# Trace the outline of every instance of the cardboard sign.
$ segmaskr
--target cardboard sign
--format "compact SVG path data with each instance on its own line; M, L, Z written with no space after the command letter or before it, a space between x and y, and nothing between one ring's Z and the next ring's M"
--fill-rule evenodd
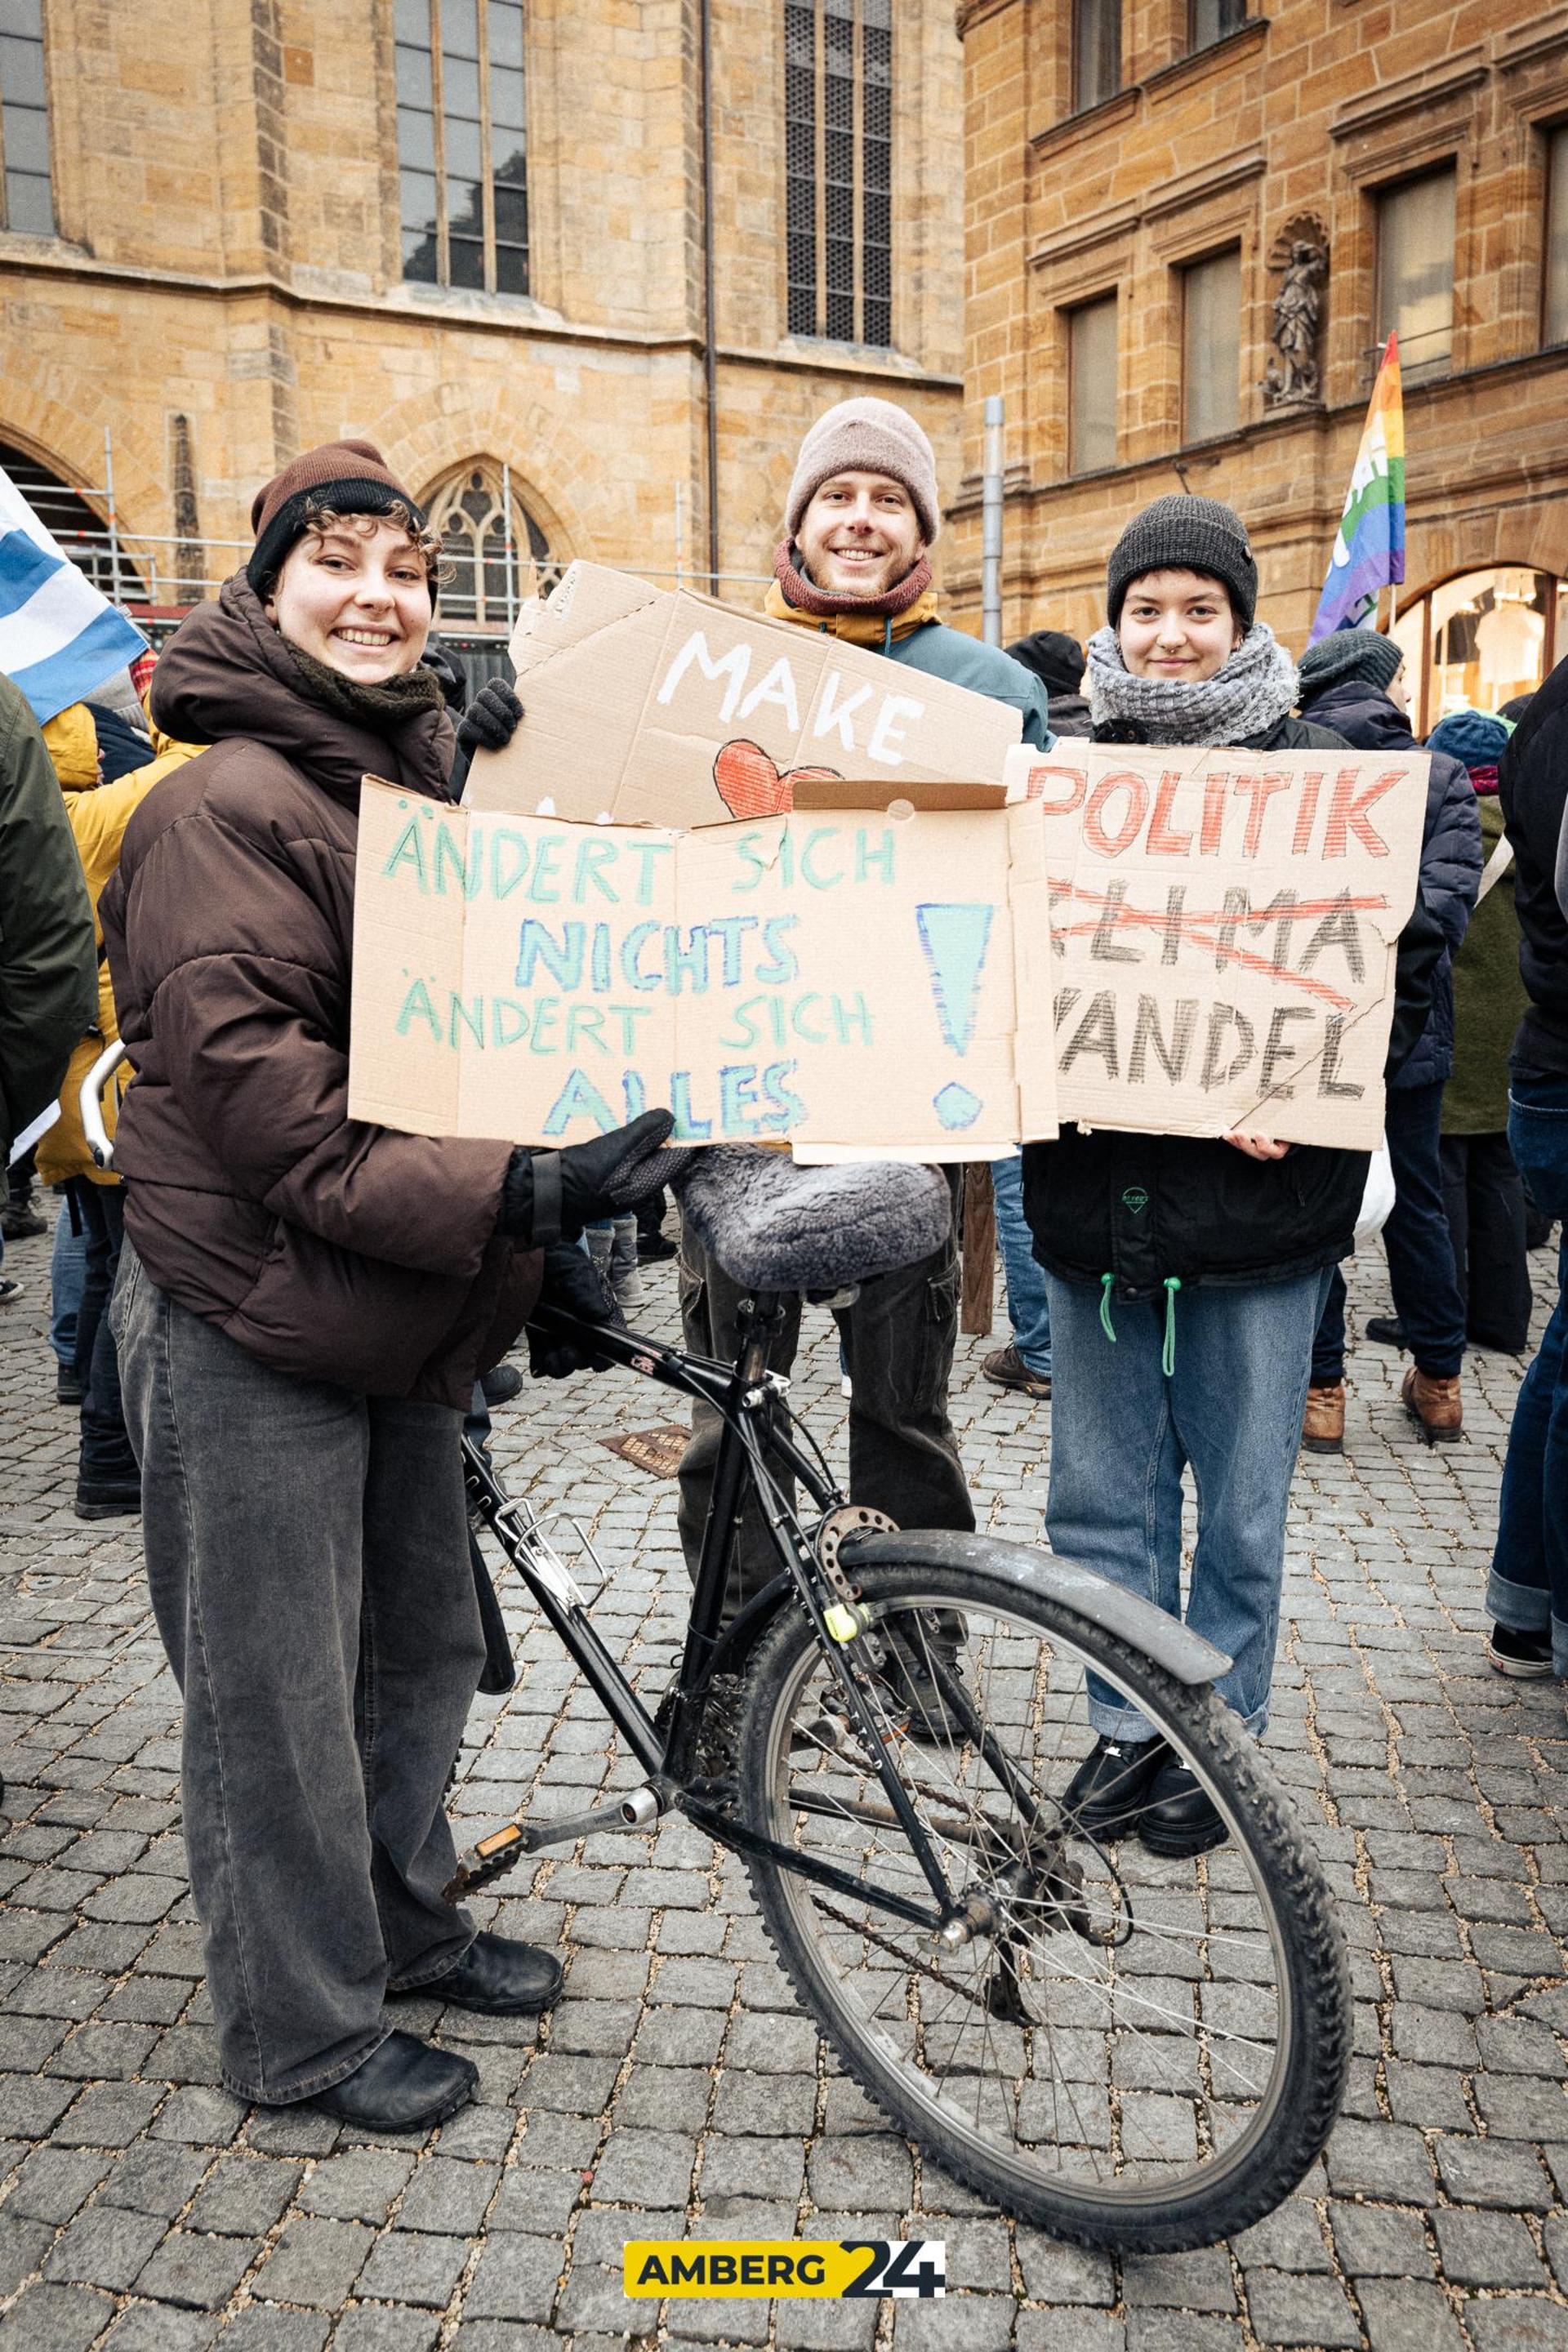
M1018 1136L1055 1132L1050 1054L1033 1062L1021 1101L1015 1055L1015 923L1047 924L1044 881L1014 887L1014 830L1038 827L1035 808L1005 809L996 785L981 809L909 805L826 807L680 835L667 829L584 826L467 806L448 809L366 780L359 835L350 1101L353 1116L413 1131L558 1145L584 1139L652 1106L669 1105L682 1141L789 1140L799 1155L894 1150L933 1160L995 1156Z
M487 810L681 827L773 816L790 809L800 778L868 777L889 787L956 777L999 782L1005 755L1021 739L1019 710L816 630L743 612L688 592L668 593L611 569L574 562L549 598L531 600L521 612L510 646L526 717L505 751L476 753L468 795Z
M1310 751L1273 754L1170 747L1062 745L1047 755L1021 749L1008 757L1008 791L1026 795L1043 819L1035 839L1051 899L1049 956L1037 933L1023 939L1018 1000L1052 996L1061 1118L1143 1131L1210 1136L1240 1128L1289 1140L1373 1150L1380 1140L1397 937L1414 908L1429 764L1427 755Z

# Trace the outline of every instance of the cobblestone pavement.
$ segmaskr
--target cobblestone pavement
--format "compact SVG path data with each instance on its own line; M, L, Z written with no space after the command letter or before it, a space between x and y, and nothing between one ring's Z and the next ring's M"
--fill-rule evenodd
M1568 2346L1568 1830L1563 1698L1554 1685L1510 1685L1486 1670L1480 1599L1517 1362L1472 1358L1467 1442L1444 1454L1420 1448L1398 1412L1395 1360L1373 1347L1357 1353L1348 1459L1303 1464L1293 1514L1273 1754L1321 1836L1354 1953L1358 2053L1345 2120L1300 2195L1227 2249L1113 2264L1015 2228L915 2157L824 2058L771 1958L739 1866L679 1821L647 1836L604 1835L516 1874L481 1915L568 1953L567 1997L542 2028L410 2003L403 2016L477 2062L482 2101L430 2136L366 2144L308 2111L247 2111L219 2088L178 1828L176 1697L150 1621L132 1525L79 1526L70 1514L74 1421L56 1406L43 1323L45 1244L7 1252L26 1290L0 1324L0 1617L9 1829L0 1854L0 2352L195 2352L218 2339L232 2352L534 2351L652 2334L656 2305L624 2301L618 2256L631 2235L944 2237L954 2294L927 2305L682 2303L667 2340L829 2347L880 2340L1025 2352L1242 2352L1243 2346L1368 2347L1382 2352L1554 2352ZM661 1394L621 1377L535 1390L502 1415L497 1451L513 1480L591 1523L610 1574L595 1613L611 1640L659 1658L674 1645L683 1596L670 1482L653 1479L595 1442L663 1419ZM496 1820L529 1783L573 1811L605 1780L603 1727L546 1640L508 1602L525 1671L516 1694L476 1707L455 1805L465 1824ZM956 1411L983 1526L1033 1539L1043 1508L1048 1411L988 1389L963 1341ZM815 1426L843 1435L831 1325L816 1315L801 1386ZM671 1328L674 1285L658 1268L647 1323ZM1352 1294L1358 1309L1380 1304L1370 1268Z

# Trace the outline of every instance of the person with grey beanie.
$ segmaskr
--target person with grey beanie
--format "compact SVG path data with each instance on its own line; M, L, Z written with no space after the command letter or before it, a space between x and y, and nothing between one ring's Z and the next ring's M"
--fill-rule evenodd
M1025 1147L1025 1205L1047 1283L1053 1350L1053 1434L1047 1522L1052 1549L1184 1619L1231 1661L1215 1688L1255 1735L1266 1727L1279 1622L1288 1507L1325 1277L1352 1244L1368 1155L1240 1132L1209 1138L1066 1127L1057 1140ZM1292 717L1297 668L1256 612L1258 573L1241 519L1216 500L1182 496L1159 499L1128 525L1108 562L1107 625L1089 641L1087 688L1098 740L1265 750L1338 748L1341 738ZM1133 1834L1162 1857L1194 1856L1224 1841L1226 1825L1205 1791L1125 1696L1090 1676L1088 1711L1098 1740L1062 1797L1086 1832L1107 1842ZM1407 1046L1425 1014L1436 931L1424 924L1396 969L1395 1053ZM1189 1469L1201 1504L1188 1598L1183 1601L1183 1480Z

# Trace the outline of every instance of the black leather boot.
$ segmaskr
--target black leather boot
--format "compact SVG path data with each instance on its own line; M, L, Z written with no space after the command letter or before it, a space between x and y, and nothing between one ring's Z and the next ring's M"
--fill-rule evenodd
M1069 1782L1061 1801L1063 1811L1083 1834L1097 1839L1113 1839L1131 1832L1137 1826L1149 1800L1150 1788L1171 1754L1165 1741L1156 1737L1140 1742L1119 1740L1101 1735Z
M1164 1857L1187 1858L1201 1854L1224 1843L1228 1835L1225 1823L1193 1773L1172 1757L1154 1780L1140 1826L1141 1841L1149 1851Z
M444 2001L481 2013L493 2015L534 2014L550 2007L560 1995L563 1970L555 1955L523 1942L480 1931L455 1969L438 1979L405 1989L408 1995Z
M308 2104L356 2128L396 2132L427 2127L449 2116L470 2100L479 2085L478 2069L468 2060L433 2046L406 2032L395 2031L351 2074Z

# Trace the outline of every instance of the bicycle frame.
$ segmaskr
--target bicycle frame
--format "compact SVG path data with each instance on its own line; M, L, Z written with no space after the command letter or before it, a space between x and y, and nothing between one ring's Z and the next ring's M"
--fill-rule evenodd
M717 1840L743 1853L760 1855L936 1933L959 1912L951 1886L826 1615L836 1601L810 1538L769 1476L764 1448L781 1456L823 1517L844 1503L841 1493L790 1436L778 1408L785 1384L767 1369L768 1342L784 1317L782 1299L765 1295L753 1300L734 1366L689 1355L616 1327L587 1324L560 1309L541 1307L532 1321L542 1335L580 1341L600 1360L713 1406L723 1421L688 1629L677 1678L666 1698L668 1723L661 1731L591 1622L580 1591L540 1544L538 1523L508 1496L481 1446L464 1437L464 1469L469 1504L490 1531L647 1775L652 1806L639 1810L635 1797L560 1822L514 1821L473 1849L479 1868L585 1834L588 1828L646 1822L676 1805ZM734 1644L721 1631L722 1601L747 1489L758 1495L783 1570L807 1612L865 1738L885 1793L918 1858L937 1907L928 1910L748 1830L725 1811L721 1791L695 1774L697 1736L710 1676ZM787 1603L770 1587L765 1612Z

